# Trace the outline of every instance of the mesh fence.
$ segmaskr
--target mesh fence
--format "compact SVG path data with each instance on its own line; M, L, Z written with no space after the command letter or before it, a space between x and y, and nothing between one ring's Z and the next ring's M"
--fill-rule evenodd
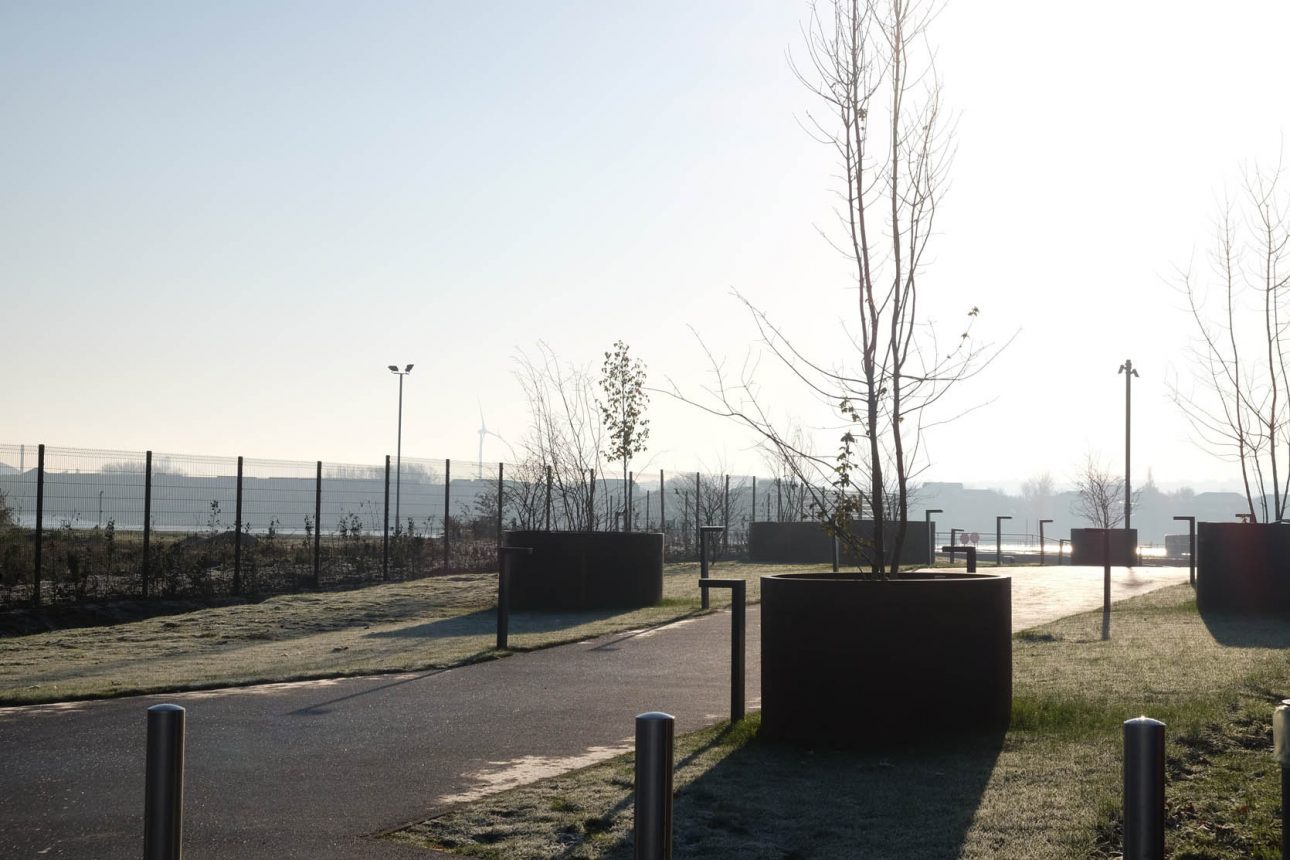
M631 529L665 532L668 561L697 560L700 524L726 527L714 553L718 558L746 558L750 523L754 520L795 521L809 517L807 493L793 482L705 473L651 472L626 476L588 469L555 470L541 465L405 458L375 464L349 464L243 458L229 457L45 447L43 481L38 444L0 445L0 605L128 597L250 595L342 586L450 572L495 570L500 532L513 529L595 530ZM43 512L37 529L37 508L43 482Z

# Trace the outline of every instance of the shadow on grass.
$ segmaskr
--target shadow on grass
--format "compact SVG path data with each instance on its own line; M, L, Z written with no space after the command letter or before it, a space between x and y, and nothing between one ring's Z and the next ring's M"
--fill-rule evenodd
M1269 615L1247 614L1209 610L1200 612L1203 623L1216 641L1225 646L1243 648L1290 648L1290 618Z
M497 616L494 608L463 615L450 617L393 630L386 630L365 634L366 638L384 639L393 638L443 638L464 637L493 634L496 630ZM611 610L554 613L512 612L509 621L509 631L512 636L533 633L549 633L570 629L580 625L608 619L623 613Z
M863 857L883 858L952 857L959 854L1000 752L1004 734L998 733L956 746L930 750L865 753L753 740L729 755L679 792L674 805L674 857L802 858ZM633 848L629 837L603 855L612 858L630 858Z

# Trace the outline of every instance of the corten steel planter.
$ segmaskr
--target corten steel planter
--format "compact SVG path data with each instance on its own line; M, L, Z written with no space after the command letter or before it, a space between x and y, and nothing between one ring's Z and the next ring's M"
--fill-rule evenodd
M579 610L637 608L656 604L661 600L663 584L663 535L659 533L507 531L504 535L504 546L531 547L533 554L515 556L510 561L510 606L512 610Z
M940 743L971 735L1007 729L1011 707L1011 580L1006 576L983 574L921 574L883 581L865 581L855 574L773 574L761 578L762 622L762 730L767 737L854 747L879 747L924 742Z
M1230 611L1253 614L1290 614L1290 524L1197 523L1197 569L1196 590L1197 606L1202 611Z
M832 539L820 523L812 521L798 522L754 522L749 525L748 545L749 561L756 563L829 563L832 559ZM930 564L928 526L926 521L908 521L906 525L906 533L901 554L901 565L925 565ZM859 537L872 537L874 525L871 520L853 522L852 532ZM841 563L852 566L869 563L843 548ZM894 542L896 528L894 523L887 523L884 530L886 547L891 548ZM886 553L890 561L890 548Z
M1086 528L1084 529L1071 529L1071 565L1084 566L1101 566L1105 564L1105 551L1104 534L1109 532L1109 548L1110 564L1114 566L1134 566L1138 565L1137 552L1137 529L1114 529Z

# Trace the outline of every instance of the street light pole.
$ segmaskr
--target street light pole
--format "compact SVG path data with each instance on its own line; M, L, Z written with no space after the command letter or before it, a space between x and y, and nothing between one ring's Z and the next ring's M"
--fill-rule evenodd
M1046 562L1046 554L1044 530L1044 525L1054 521L1051 519L1039 519L1040 556L1040 563L1043 567Z
M935 547L936 543L932 528L931 518L933 514L943 513L943 509L927 509L925 512L929 545L929 565L935 565Z
M398 425L396 451L396 498L395 535L399 535L401 527L400 508L401 460L401 437L403 378L411 372L414 364L407 364L404 370L400 371L396 365L389 365L388 369L399 377L398 413Z
M1131 379L1140 374L1134 369L1131 359L1126 359L1117 372L1125 374L1125 477L1124 486L1125 498L1124 527L1127 531L1131 526L1131 398Z
M1005 520L1011 520L1012 516L996 516L996 566L1000 566L1002 557L1001 552L1001 523Z

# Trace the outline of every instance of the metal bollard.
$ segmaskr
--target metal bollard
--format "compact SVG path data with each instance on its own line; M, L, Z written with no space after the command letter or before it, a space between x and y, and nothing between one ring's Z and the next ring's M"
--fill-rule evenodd
M635 806L634 839L636 860L670 860L672 853L672 806L674 717L663 712L648 712L635 717Z
M1284 700L1274 711L1273 724L1273 732L1274 754L1280 766L1281 772L1281 810L1282 843L1281 854L1282 860L1290 860L1290 841L1286 838L1290 830L1290 699Z
M1124 831L1124 860L1164 860L1165 742L1166 724L1144 716L1123 722L1124 751L1123 795Z
M185 723L185 708L172 704L158 704L147 709L144 860L179 860L182 856L182 813Z

